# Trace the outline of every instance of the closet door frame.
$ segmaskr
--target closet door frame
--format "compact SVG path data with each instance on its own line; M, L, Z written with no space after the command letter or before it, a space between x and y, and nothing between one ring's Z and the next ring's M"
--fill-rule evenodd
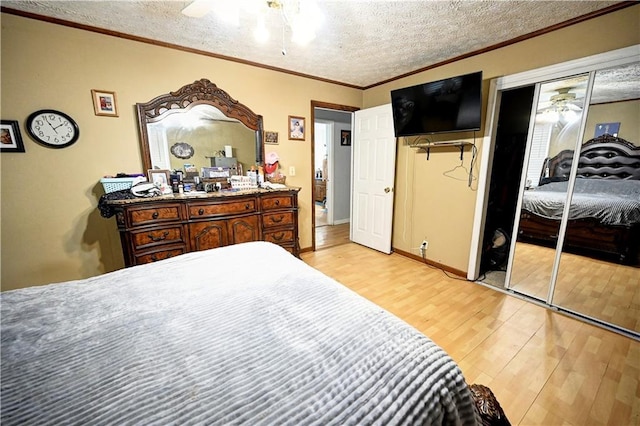
M535 85L541 82L557 79L573 75L594 72L601 69L614 67L640 61L640 44L632 46L528 71L492 79L490 83L485 130L485 136L483 137L477 194L467 276L468 279L474 281L479 277L482 251L482 237L484 233L485 221L487 210L491 171L493 164L493 154L495 143L501 91L531 85ZM534 101L538 98L534 96Z

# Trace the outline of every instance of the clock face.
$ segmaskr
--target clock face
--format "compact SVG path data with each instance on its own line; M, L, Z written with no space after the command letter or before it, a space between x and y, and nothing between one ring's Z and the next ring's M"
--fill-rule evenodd
M32 113L27 119L27 130L31 137L38 142L47 146L55 148L61 148L66 147L76 142L79 136L79 129L77 124L71 117L64 113L53 110L42 110Z

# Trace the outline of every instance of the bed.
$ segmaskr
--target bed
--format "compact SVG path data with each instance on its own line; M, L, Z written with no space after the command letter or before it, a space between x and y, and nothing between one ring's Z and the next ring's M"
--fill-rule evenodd
M630 265L638 265L640 238L640 148L623 139L606 134L585 142L580 154L576 181L565 236L564 249ZM519 239L555 246L562 216L568 185L568 178L573 160L573 151L565 150L545 162L539 186L533 189L525 190L518 234Z
M181 424L248 425L481 424L509 424L489 388L467 384L454 360L419 331L269 242L251 242L183 255L82 280L9 291L0 294L2 322L1 389L2 425L33 424Z

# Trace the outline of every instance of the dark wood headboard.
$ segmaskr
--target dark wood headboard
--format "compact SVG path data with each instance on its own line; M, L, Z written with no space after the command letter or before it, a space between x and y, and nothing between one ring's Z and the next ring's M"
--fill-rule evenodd
M640 146L636 146L626 140L607 134L586 141L582 146L577 173L579 177L591 178L640 180ZM574 150L564 150L555 156L547 159L544 164L541 176L541 183L546 180L559 180L568 179L573 159Z

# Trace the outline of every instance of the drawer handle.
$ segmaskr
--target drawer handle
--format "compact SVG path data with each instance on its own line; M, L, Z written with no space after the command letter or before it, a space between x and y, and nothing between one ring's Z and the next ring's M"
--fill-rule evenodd
M251 209L250 208L250 204L248 203L246 204L245 205L245 210Z
M279 223L283 221L284 217L283 215L282 215L277 218L273 217L271 217L271 221L275 223Z
M159 213L156 211L154 211L153 215L152 213L152 218L155 219L157 219L159 217Z
M155 262L161 260L170 258L174 255L173 254L169 252L163 257L159 257L154 254L150 256L151 260Z
M280 241L284 238L285 234L283 233L281 233L277 235L273 235L274 240L279 241Z
M159 236L155 236L151 233L148 234L148 237L151 241L156 242L161 241L166 239L169 234L169 231L165 231Z
M203 215L204 213L204 209L200 208L198 211L199 216L200 215Z
M278 206L280 205L280 200L275 200L275 205Z

